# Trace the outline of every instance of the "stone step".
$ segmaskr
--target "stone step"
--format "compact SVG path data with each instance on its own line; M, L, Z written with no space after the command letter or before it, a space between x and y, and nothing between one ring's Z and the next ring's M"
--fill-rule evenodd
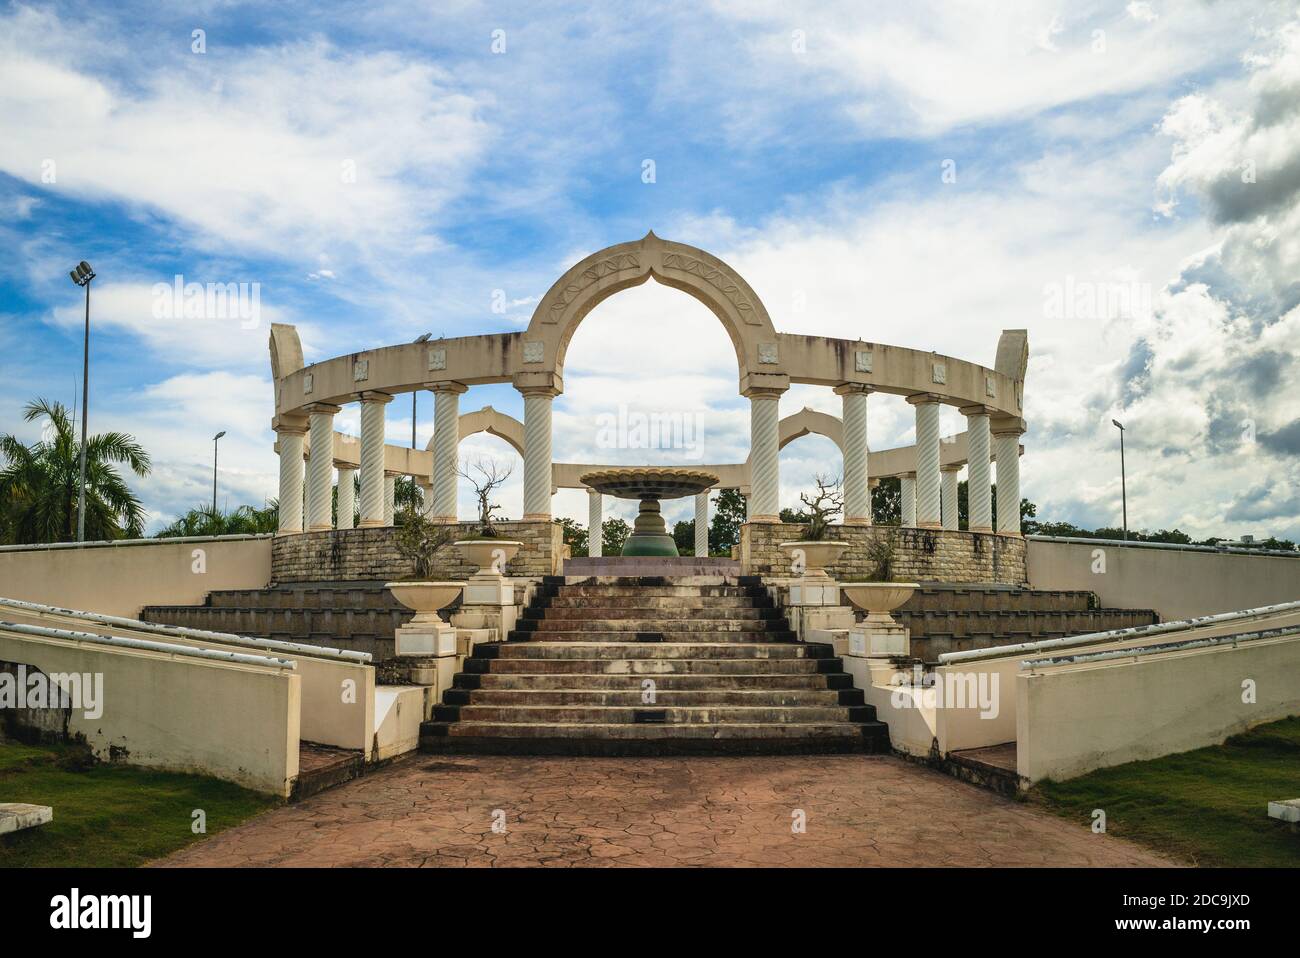
M644 598L656 597L697 598L722 597L737 597L752 598L766 595L765 591L757 587L733 585L670 585L600 584L585 583L581 584L567 584L560 587L560 595L566 597L598 596Z
M470 723L539 724L553 725L574 723L597 724L721 725L732 724L808 724L875 720L874 708L865 705L853 707L828 706L760 707L730 706L603 706L541 705L518 706L474 705L465 706L443 705L434 708L435 720Z
M555 609L615 609L624 608L650 610L675 610L684 608L710 610L772 608L771 598L739 595L727 596L663 596L634 594L624 595L570 595L566 592L550 599L547 607Z
M1086 591L1062 590L1046 590L926 585L916 591L900 609L905 612L935 611L976 612L1007 611L1086 611L1097 604L1093 593Z
M786 621L755 618L742 619L738 618L670 619L656 617L643 619L633 618L586 619L580 618L556 618L549 615L540 620L523 620L534 624L533 632L540 633L577 631L602 632L656 632L668 628L677 633L704 633L749 632L765 630L770 622L775 630L788 631L780 628ZM522 631L527 630L527 625L521 624L517 627Z
M914 639L939 634L960 638L969 635L987 635L996 636L1013 633L1033 633L1060 632L1066 634L1079 634L1155 623L1159 617L1151 610L1129 610L1104 609L1078 612L1011 611L987 612L897 612L896 616L899 622L910 629Z
M645 690L645 683L653 680L653 687L659 695L665 692L802 691L840 690L852 687L851 678L843 673L823 674L812 672L798 674L768 673L686 673L648 675L628 673L557 673L541 674L515 673L471 673L461 672L454 677L454 689L470 691L480 690L539 691L565 690L618 691L632 691L639 695Z
M811 674L843 671L842 662L836 658L763 659L737 658L655 659L651 658L583 659L546 658L542 659L465 659L464 670L469 673L479 671L493 675L566 673L573 674L625 674L650 676L670 674Z
M577 629L570 631L551 631L539 632L516 630L510 633L509 638L511 642L532 640L543 634L546 642L605 642L622 643L634 641L690 642L699 640L702 633L695 631L660 631L656 629L647 629L642 631L624 630L595 631L584 629ZM732 643L782 643L796 641L793 631L772 629L764 631L732 631L715 630L711 633L714 638Z
M760 624L766 621L783 621L785 617L783 612L777 609L736 607L710 609L687 606L680 606L673 608L575 608L550 605L540 610L541 617L549 621L565 621L582 622L651 620L656 621L699 621L706 627L712 623L737 622ZM533 617L530 610L528 617Z
M596 689L449 689L443 699L449 705L536 706L588 706L654 708L681 706L696 707L723 706L763 707L858 706L864 704L863 691L856 689L708 689L666 690L658 688L656 683L653 702L645 702L646 693L639 688L622 690Z
M243 590L220 590L209 593L207 604L211 608L312 609L375 609L400 610L404 609L386 588L378 586L334 587L308 587L304 586Z
M624 723L584 724L425 722L421 727L421 751L451 753L606 755L747 754L877 752L889 749L887 726L880 722L856 723L843 722L791 724L754 723L657 725Z
M799 643L748 643L697 641L693 642L602 642L580 641L558 643L532 641L521 643L478 644L473 651L474 658L493 658L498 660L623 659L690 659L707 658L788 660L827 657L831 655L830 645Z

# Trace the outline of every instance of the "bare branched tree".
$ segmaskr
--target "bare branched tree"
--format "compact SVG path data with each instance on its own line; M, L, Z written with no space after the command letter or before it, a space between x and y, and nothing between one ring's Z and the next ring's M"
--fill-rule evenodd
M811 499L808 493L800 493L800 500L810 514L809 526L805 538L811 541L820 541L826 538L831 520L842 511L843 499L839 477L832 479L820 474L814 477L817 487L816 493Z
M479 459L472 462L466 462L457 470L459 475L471 483L474 489L478 505L479 535L485 538L499 538L493 524L495 511L500 508L499 504L491 501L495 491L510 477L514 466L507 466L496 460Z

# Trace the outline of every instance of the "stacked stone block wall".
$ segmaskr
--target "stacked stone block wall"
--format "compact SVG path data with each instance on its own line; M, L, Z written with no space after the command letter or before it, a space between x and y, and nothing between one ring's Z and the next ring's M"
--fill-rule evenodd
M395 527L375 527L298 534L276 537L272 550L272 582L276 584L345 581L378 581L410 578L414 571L412 563L400 555L395 545L396 531ZM502 538L523 542L523 547L504 569L507 577L536 578L557 572L562 544L562 529L557 523L543 521L501 521L495 525ZM434 580L463 581L477 571L450 542L438 550L430 577ZM476 533L477 523L461 522L454 526L453 539L468 537Z
M960 531L874 526L834 526L829 538L850 543L849 547L827 571L833 577L838 579L870 575L874 567L866 553L872 539L888 535L895 536L895 559L892 578L897 581L968 583L994 583L1021 587L1027 583L1026 544L1022 537ZM740 557L744 575L790 576L790 557L778 544L800 538L806 525L786 523L773 524L747 523L741 528Z

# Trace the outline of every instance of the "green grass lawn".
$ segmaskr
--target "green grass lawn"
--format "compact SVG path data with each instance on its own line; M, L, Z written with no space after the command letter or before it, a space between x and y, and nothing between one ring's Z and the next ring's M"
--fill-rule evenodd
M54 820L50 824L0 837L0 867L72 866L76 867L137 866L237 824L278 803L274 799L213 778L118 765L83 763L79 749L66 746L34 746L0 741L0 801L48 805L54 808ZM206 812L206 836L192 833L193 813L197 808Z
M1039 801L1059 814L1088 825L1094 808L1106 812L1108 834L1133 840L1197 865L1300 867L1300 833L1267 816L1267 802L1300 797L1300 717L1293 717L1234 736L1222 745L1104 769L1062 783L1043 781L1031 791L1031 800Z

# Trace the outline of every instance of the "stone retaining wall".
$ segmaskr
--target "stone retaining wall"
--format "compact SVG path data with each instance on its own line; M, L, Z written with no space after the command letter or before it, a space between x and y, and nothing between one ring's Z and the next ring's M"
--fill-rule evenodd
M392 527L373 527L278 536L273 540L271 577L274 584L336 581L389 580L412 576L413 565L398 553L395 543L396 528ZM521 541L524 545L506 567L505 574L514 577L539 577L556 573L562 546L562 529L557 523L543 521L500 521L495 525L502 538ZM459 551L449 544L438 550L430 577L434 580L463 581L478 569L465 561ZM454 538L466 538L477 530L475 522L456 523Z
M849 547L827 571L832 577L839 578L868 575L874 570L867 557L867 546L874 538L890 534L896 536L896 554L893 577L897 581L984 583L1024 586L1027 580L1026 543L1022 537L949 530L939 530L877 526L837 526L833 527L831 538L849 543ZM776 524L747 523L742 526L739 553L744 575L789 575L789 557L777 543L798 539L806 526L792 523Z

